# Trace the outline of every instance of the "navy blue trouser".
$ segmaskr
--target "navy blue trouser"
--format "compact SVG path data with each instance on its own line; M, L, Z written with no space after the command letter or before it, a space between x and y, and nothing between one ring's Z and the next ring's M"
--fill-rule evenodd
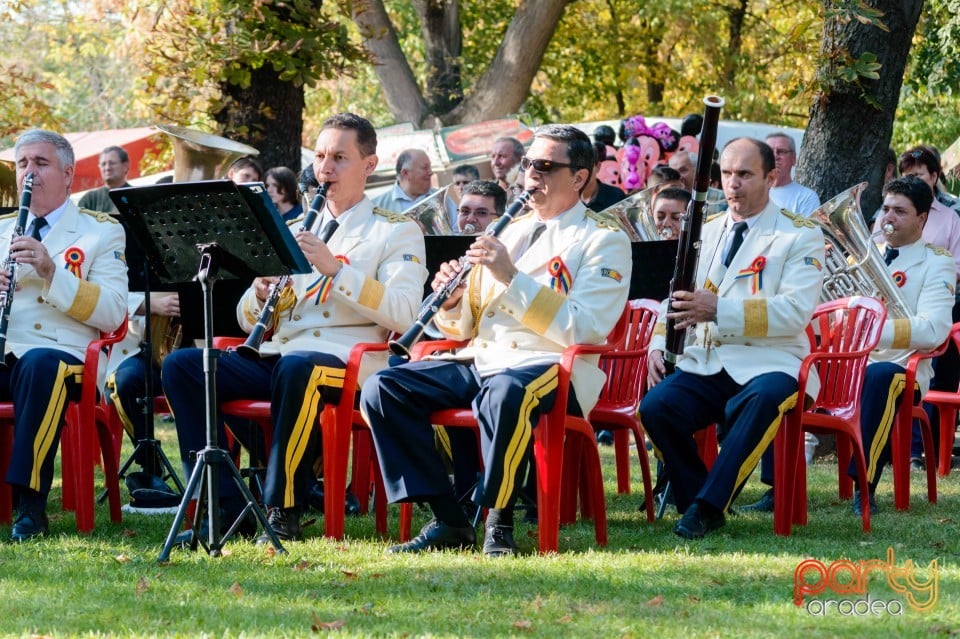
M362 388L361 409L371 429L389 501L423 501L435 496L452 494L453 490L434 440L434 432L429 417L434 411L463 407L470 402L480 427L483 476L472 501L484 507L505 508L512 506L524 477L533 427L538 423L541 413L552 408L556 398L557 364L548 364L514 368L481 379L471 363L444 360L415 362L383 370L369 378ZM579 415L579 407L571 389L567 412Z
M218 403L216 421L218 442L221 446L225 436L224 421L219 409L219 403L237 399L270 400L273 439L268 461L264 500L267 505L288 508L305 504L307 487L314 481L313 461L319 455L321 439L315 422L325 402L338 402L342 390L345 363L333 355L309 351L294 351L281 356L250 361L233 351L221 353L216 369L216 398ZM202 349L180 349L169 355L162 366L163 387L175 417L181 456L187 476L192 467L189 458L190 452L200 450L206 446L205 401ZM226 472L221 474L222 494L234 497L238 491Z
M722 511L726 509L756 466L763 451L773 440L784 412L796 404L797 380L787 374L778 372L758 375L743 385L736 383L725 371L705 376L687 373L678 370L658 384L645 395L640 407L641 422L653 443L661 453L672 487L678 511L682 513L696 500L701 500ZM699 455L693 434L717 422L725 424L725 436L719 454L709 474Z
M67 402L79 400L83 366L82 361L60 350L47 348L36 348L27 351L18 359L11 355L7 357L7 368L0 368L0 399L14 403L14 425L13 448L6 481L14 487L32 489L45 497L49 492Z

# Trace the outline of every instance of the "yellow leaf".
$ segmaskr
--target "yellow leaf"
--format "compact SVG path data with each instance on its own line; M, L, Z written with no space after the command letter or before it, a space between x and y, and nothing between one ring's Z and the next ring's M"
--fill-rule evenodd
M523 619L525 620L518 620L512 623L515 628L523 630L532 630L533 626L532 621Z
M661 595L658 595L646 602L646 605L652 607L657 607L663 604L665 598Z
M310 567L311 563L305 560L302 560L296 564L293 568L294 571L302 571Z
M239 597L243 595L243 590L241 586L238 582L234 582L232 586L229 588L229 592L235 596Z

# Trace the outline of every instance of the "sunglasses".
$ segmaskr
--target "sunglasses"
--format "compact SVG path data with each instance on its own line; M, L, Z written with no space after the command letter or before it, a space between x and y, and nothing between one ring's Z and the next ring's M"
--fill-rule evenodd
M535 172L542 174L549 173L558 168L568 168L572 166L571 164L558 162L546 159L531 159L527 157L523 157L520 161L520 166L523 171L527 171L532 167Z

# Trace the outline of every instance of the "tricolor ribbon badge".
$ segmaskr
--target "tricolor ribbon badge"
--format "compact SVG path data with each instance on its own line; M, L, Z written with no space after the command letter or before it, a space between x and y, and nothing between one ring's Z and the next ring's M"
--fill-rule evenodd
M323 275L307 287L305 294L305 299L309 299L316 294L315 305L326 301L333 286L333 277L329 276ZM335 258L343 264L349 264L349 259L343 255L336 255Z
M64 268L72 273L78 278L82 278L82 273L81 266L85 258L84 252L78 247L71 247L65 251L64 255L65 259L65 263Z
M745 277L751 277L751 293L755 294L762 289L762 272L766 263L766 258L763 256L757 256L752 262L749 267L740 270L735 278L738 280Z
M548 271L551 276L551 285L554 291L564 294L568 292L572 282L572 277L570 271L559 255L550 260Z
M895 271L892 275L893 280L896 285L901 288L906 284L907 278L904 272L900 271Z

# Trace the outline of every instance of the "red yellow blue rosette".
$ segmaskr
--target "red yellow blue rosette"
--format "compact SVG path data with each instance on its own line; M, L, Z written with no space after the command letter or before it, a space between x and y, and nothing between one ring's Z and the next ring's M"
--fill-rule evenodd
M65 262L64 268L69 271L77 277L82 279L82 273L81 266L85 258L84 252L78 247L74 246L66 250L64 254Z
M902 288L905 284L907 280L905 273L901 271L895 271L892 276L894 282L897 286Z
M307 287L305 294L305 300L315 295L315 305L326 301L333 286L333 277L323 275ZM349 264L349 259L343 255L336 255L335 258L343 264Z
M751 293L755 294L762 289L762 272L766 263L766 258L763 256L757 256L750 265L750 266L740 270L734 279L740 279L746 277L751 277Z
M548 267L548 271L551 276L551 285L554 291L559 293L566 294L569 290L572 283L572 277L570 271L559 255L551 259Z

